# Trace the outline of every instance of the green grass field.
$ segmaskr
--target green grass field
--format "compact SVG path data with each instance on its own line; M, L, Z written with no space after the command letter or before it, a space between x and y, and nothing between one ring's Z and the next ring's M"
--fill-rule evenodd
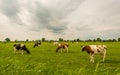
M13 42L10 43L5 43L7 44L1 43L0 44L0 75L120 75L120 42L79 42L78 44L74 43L68 43L70 44L69 49L69 53L66 53L64 50L63 53L58 52L58 53L55 52L56 46L55 47L52 43L48 43L46 42L42 43L41 47L39 47L33 48L34 42L24 43L27 47L30 50L31 54L28 54L24 53L24 55L18 54L14 54L13 49ZM102 56L100 55L95 55L95 63L93 64L92 65L89 61L89 55L85 52L81 52L81 45L88 45L91 44L103 44L107 45L108 49L107 48L107 53L105 62L101 62L102 58Z

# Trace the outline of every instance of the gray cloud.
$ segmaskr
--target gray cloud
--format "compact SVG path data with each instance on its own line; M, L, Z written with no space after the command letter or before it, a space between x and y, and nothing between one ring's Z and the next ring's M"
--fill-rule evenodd
M54 19L51 13L47 8L43 7L40 3L36 3L36 7L34 11L34 21L37 22L39 28L37 28L38 32L40 29L47 29L55 33L57 33L62 31L67 28L66 27L65 25L62 25L62 23L58 24L57 22L55 25L56 19L55 17Z
M21 20L19 18L18 14L20 10L18 9L20 8L19 4L17 0L1 0L0 3L0 9L2 13L9 17L9 19L13 22L15 22L21 24Z
M67 23L65 22L60 21L65 18L65 16L69 15L70 13L76 9L77 9L77 8L82 2L82 0L76 0L74 1L70 0L66 1L68 2L63 3L63 0L61 3L64 5L62 6L58 6L48 9L48 7L44 7L42 4L37 2L36 5L36 7L34 11L34 20L38 23L40 28L46 28L50 30L55 33L63 33L63 32L67 27ZM37 30L39 30L38 28Z
M76 10L77 10L80 5L84 2L86 1L84 0L65 0L67 1L58 0L58 2L56 2L56 5L54 5L50 8L52 13L55 13L51 15L54 15L52 16L59 18L57 19L62 19L69 15Z
M41 36L46 37L56 38L63 37L67 39L72 39L77 38L86 39L99 37L106 38L110 38L114 37L118 38L120 35L120 20L119 22L120 16L120 11L119 9L120 5L120 1L118 0L94 0L23 0L25 1L19 0L1 0L0 3L0 20L5 20L0 23L0 27L5 28L10 28L10 30L8 29L9 30L0 29L1 33L4 33L8 35L12 36L11 34L13 33L17 35L17 33L13 31L15 31L15 30L22 34L22 33L25 34L32 35L33 32L35 35L36 36L30 36L30 38L39 38L41 33ZM32 32L30 33L25 33L25 31L28 32ZM14 28L12 28L12 25L14 25ZM18 38L20 37L18 34Z

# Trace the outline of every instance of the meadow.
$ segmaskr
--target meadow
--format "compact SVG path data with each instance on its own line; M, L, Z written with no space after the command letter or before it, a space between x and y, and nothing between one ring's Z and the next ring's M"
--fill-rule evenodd
M69 42L70 46L69 47L69 53L66 53L64 50L63 53L59 53L61 52L56 53L55 50L57 47L52 43L46 42L42 42L42 45L39 47L33 48L34 42L26 42L28 43L20 42L25 44L29 50L30 50L31 54L24 53L24 55L18 54L14 54L13 45L16 43L14 42L10 42L8 43L0 43L0 75L120 75L120 42L79 42L78 44ZM95 63L93 64L89 62L89 56L86 52L82 52L81 49L81 45L88 45L91 44L103 44L107 45L108 49L107 48L107 53L105 61L106 62L102 62L102 56L100 55L95 55Z

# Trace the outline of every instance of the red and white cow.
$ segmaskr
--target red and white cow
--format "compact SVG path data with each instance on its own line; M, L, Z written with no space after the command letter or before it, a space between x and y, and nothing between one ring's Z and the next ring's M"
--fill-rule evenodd
M103 60L102 61L104 62L106 56L106 52L107 46L105 45L89 45L85 46L82 46L82 51L86 51L90 56L90 62L93 63L94 63L94 54L99 54L103 55Z
M67 54L68 53L68 49L69 45L68 43L61 43L56 46L58 46L56 50L57 53L60 49L61 51L62 54L62 50L65 49L67 50Z

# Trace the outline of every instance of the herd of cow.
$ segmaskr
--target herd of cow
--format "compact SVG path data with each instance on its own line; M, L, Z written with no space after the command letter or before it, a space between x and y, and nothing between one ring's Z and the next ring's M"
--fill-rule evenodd
M107 46L105 45L89 45L85 46L81 46L82 50L82 51L86 51L90 56L90 63L94 63L94 54L99 54L103 55L103 60L102 61L104 62L106 56L106 52ZM29 54L30 54L30 52L24 44L14 44L14 53L18 53L16 52L21 51L22 55L24 50L25 51ZM54 45L57 45L56 52L61 51L62 54L62 50L65 49L66 49L66 50L68 54L68 50L69 44L67 43L62 43L54 42ZM33 47L34 48L39 46L40 44L41 46L41 42L36 42Z

